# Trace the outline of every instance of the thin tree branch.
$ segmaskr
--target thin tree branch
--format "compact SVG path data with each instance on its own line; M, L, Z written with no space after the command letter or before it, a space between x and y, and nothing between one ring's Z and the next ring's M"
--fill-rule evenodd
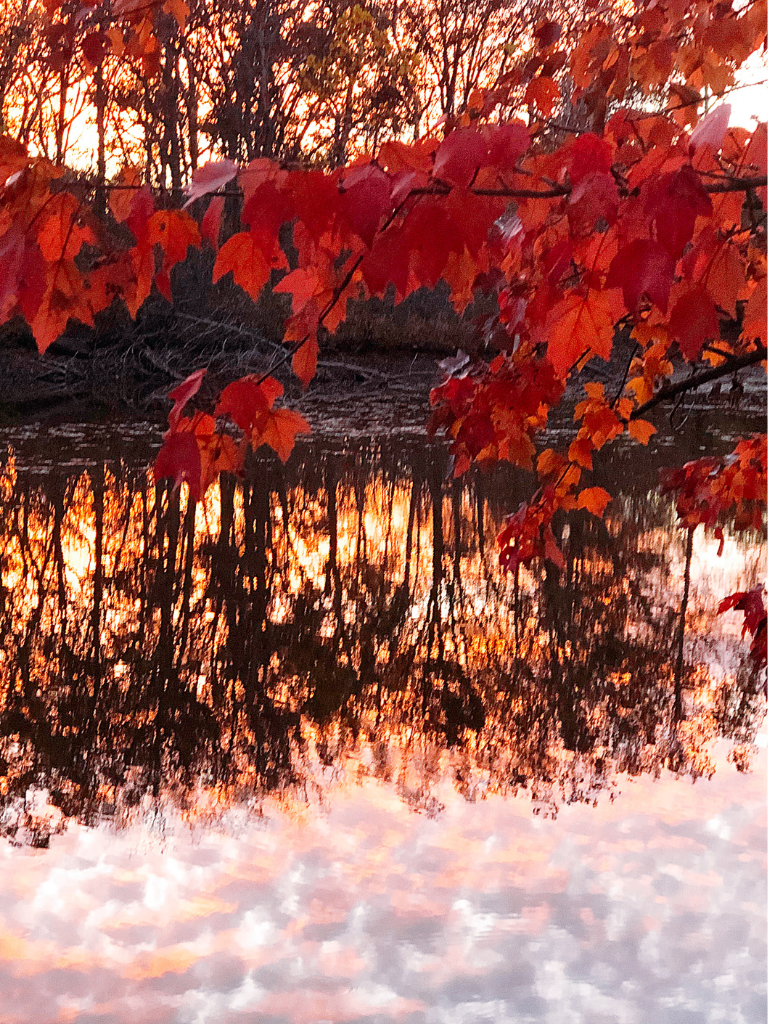
M737 371L765 360L768 354L765 346L760 346L754 351L743 356L728 360L722 364L673 384L666 385L652 398L635 409L631 414L630 419L638 418L660 403L689 391L694 390L706 383L729 375Z

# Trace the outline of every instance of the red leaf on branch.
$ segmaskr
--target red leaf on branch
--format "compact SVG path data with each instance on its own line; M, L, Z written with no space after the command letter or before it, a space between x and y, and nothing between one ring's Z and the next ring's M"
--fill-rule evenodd
M608 287L622 287L625 305L630 312L636 311L643 296L647 295L662 311L666 313L675 267L675 262L667 249L651 239L637 239L621 249L614 258L608 271L607 282Z
M260 292L269 279L272 267L272 263L266 259L259 242L248 230L231 236L220 248L213 269L213 282L215 283L228 273L232 273L234 282L250 295L254 300L258 299Z
M182 416L183 410L188 401L198 392L207 370L203 368L192 373L180 384L168 394L168 398L172 400L174 404L168 416L168 420L171 432L176 430Z
M567 159L571 181L574 186L588 175L597 174L609 174L613 158L612 148L606 140L592 133L585 133L578 136L574 142L567 148Z
M522 122L514 121L504 124L486 126L483 132L488 152L488 163L499 170L512 170L520 157L526 153L530 144L530 137L528 129Z
M186 481L189 487L190 498L195 502L199 500L201 491L201 463L200 450L194 433L187 431L169 433L156 458L153 471L156 482L165 478L172 478L174 482L174 490Z
M218 246L221 227L221 222L225 201L223 196L214 196L211 200L201 222L201 234L202 238L209 242L214 249L218 251Z
M617 311L615 297L608 292L600 292L592 290L585 296L578 294L570 294L554 307L547 320L545 328L548 358L560 378L566 376L579 357L588 350L605 359L610 357Z
M704 342L718 338L720 334L719 321L713 300L704 287L698 287L682 296L676 303L671 312L669 322L669 332L672 339L677 341L681 351L688 361L693 362L700 356Z
M276 398L283 394L282 386L272 378L268 378L260 384L256 383L257 378L250 376L230 383L222 392L215 410L216 417L228 415L243 431L246 435L250 435L259 418L270 410Z
M619 194L615 180L610 174L599 172L583 176L573 189L568 199L568 217L572 238L578 238L592 234L602 220L603 227L612 225L616 221L619 199Z
M723 613L729 610L735 610L742 611L744 615L744 623L742 629L742 638L748 632L753 636L750 653L758 668L764 667L768 659L768 616L763 598L763 586L758 586L747 592L737 592L729 596L719 603L718 613Z
M307 339L295 353L292 358L291 366L294 373L299 379L305 389L314 377L317 369L318 349L317 337L313 335Z
M370 248L383 217L391 208L391 180L376 164L372 163L355 169L345 177L339 205L339 213L341 218L356 235Z
M450 133L441 143L436 152L433 173L435 177L456 185L465 187L469 185L480 167L488 162L488 147L482 134L473 128L459 128Z
M657 240L677 259L693 235L696 217L712 215L712 204L699 176L690 165L685 164L678 170L650 180L645 190L645 211L655 227Z
M314 268L310 269L299 268L285 275L273 289L273 293L286 294L292 295L292 311L294 315L298 313L304 308L311 298L323 290L323 287Z
M186 258L188 247L200 245L200 234L197 224L188 213L178 210L162 210L153 214L148 221L146 229L146 240L149 245L159 244L164 253L164 266L167 272L176 264Z
M133 234L138 244L142 244L145 240L148 223L155 210L154 198L150 190L146 186L132 193L130 204L130 211L125 220L126 225Z
M78 255L83 244L93 244L96 240L93 232L89 226L81 220L81 207L75 197L65 191L53 196L46 206L37 233L37 241L44 258L49 261L55 261L61 259L72 259Z
M408 293L410 258L410 248L402 232L388 231L376 239L371 251L367 253L361 265L361 272L364 280L371 293L375 295L382 295L390 282L394 283L398 299L404 298Z

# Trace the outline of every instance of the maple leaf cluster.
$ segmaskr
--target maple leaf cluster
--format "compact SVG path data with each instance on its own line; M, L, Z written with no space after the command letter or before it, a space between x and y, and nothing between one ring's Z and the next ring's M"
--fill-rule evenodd
M254 451L267 444L284 463L293 449L296 435L310 432L310 426L298 412L285 408L274 408L274 402L283 395L283 386L271 376L257 377L249 376L230 383L220 394L213 415L198 410L191 416L184 416L184 409L199 391L206 371L200 370L193 373L169 394L174 403L168 417L169 428L154 464L155 480L171 478L176 488L186 481L192 501L197 503L222 472L243 476L246 453L249 447Z
M726 520L732 521L735 530L762 529L768 480L766 474L767 453L765 434L757 434L738 442L732 454L724 458L705 457L688 463L680 469L662 471L662 489L676 495L676 510L681 526L690 529L700 524L712 528Z

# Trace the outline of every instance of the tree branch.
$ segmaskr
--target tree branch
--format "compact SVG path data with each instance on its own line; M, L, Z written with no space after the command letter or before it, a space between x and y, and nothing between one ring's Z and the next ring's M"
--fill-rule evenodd
M768 353L764 346L760 346L755 351L740 357L729 360L722 364L673 384L666 385L660 389L658 393L631 413L630 419L638 418L657 405L666 400L696 389L706 383L729 375L737 371L765 360Z

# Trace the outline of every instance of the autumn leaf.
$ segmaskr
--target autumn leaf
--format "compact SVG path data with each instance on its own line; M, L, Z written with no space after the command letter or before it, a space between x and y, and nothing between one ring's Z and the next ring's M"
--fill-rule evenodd
M604 489L600 487L590 487L582 490L578 496L578 507L586 510L597 517L602 518L606 507L611 499L611 495Z
M644 445L648 444L651 436L656 433L656 429L652 424L647 421L639 419L629 421L628 428L629 434L640 443Z
M577 137L566 149L564 154L567 164L571 181L574 186L588 176L596 174L604 175L609 174L613 160L613 153L612 148L606 140L590 132L585 132Z
M259 430L251 437L251 442L255 450L261 445L266 444L274 450L282 462L286 462L294 447L296 435L310 433L311 429L306 420L298 413L292 410L281 408L270 412L259 426Z
M227 159L216 161L210 161L193 172L191 183L184 190L188 198L184 205L184 209L201 197L209 193L214 192L228 184L237 174L238 166L234 161Z
M720 334L719 322L713 300L705 288L699 287L683 295L676 303L671 312L669 322L669 336L678 342L681 351L687 360L692 362L699 358L704 341L717 339Z
M138 190L140 179L140 171L132 165L126 164L120 171L114 183L115 187L110 189L108 202L110 210L115 219L119 223L126 221L131 212L134 190Z
M282 386L271 377L259 384L256 377L250 376L230 383L222 392L215 410L215 416L229 416L243 431L246 435L250 434L260 417L271 410L274 400L282 394Z
M220 248L213 269L213 282L215 283L228 273L232 273L234 282L242 288L255 300L269 279L272 267L271 262L266 259L258 242L248 230L231 236Z
M162 210L154 213L149 219L146 230L146 242L150 245L159 244L164 253L164 266L167 272L177 263L185 259L189 246L200 246L200 235L198 226L192 217L184 211L176 210Z
M201 236L212 246L214 250L218 250L221 227L221 222L225 201L223 196L214 196L211 200L202 219L201 226Z
M712 213L712 204L699 176L690 165L686 164L677 170L652 179L645 187L645 212L655 227L656 238L676 260L680 256L693 234L696 220L698 216L709 217Z
M197 439L191 431L171 432L165 440L156 458L153 469L155 482L167 478L173 479L176 490L183 482L187 482L191 499L195 502L199 500L201 492L201 459Z
M666 313L675 267L675 262L668 250L652 239L637 239L620 250L614 258L609 269L606 283L608 287L622 287L626 308L631 312L636 311L643 296L647 295L662 311Z
M30 325L40 352L44 352L64 331L70 318L76 319L86 324L93 325L93 315L89 304L82 274L73 261L63 260L48 266L45 288L36 313Z
M612 174L599 172L583 176L572 190L568 200L568 218L572 237L576 238L592 234L603 221L603 230L616 222L619 200L618 188Z
M169 414L168 419L170 430L174 431L177 427L181 418L183 410L189 400L198 392L206 372L205 367L192 373L180 384L168 394L168 398L172 400L174 404Z
M504 124L484 126L483 133L487 149L488 164L500 170L512 170L518 161L527 151L530 145L530 135L527 127L521 121L513 121Z
M305 340L293 355L291 364L293 372L299 378L305 390L314 377L317 369L318 345L316 335L312 335Z
M525 103L536 108L542 117L546 118L550 116L555 106L561 99L559 84L549 77L536 77L528 84L525 95Z
M357 236L370 248L383 217L391 208L391 180L376 164L372 163L356 169L345 177L338 207L340 217Z
M758 340L765 344L767 335L766 326L766 280L764 276L758 283L745 308L742 327L743 336L750 342Z
M488 159L488 146L482 134L473 128L459 128L450 133L441 143L436 152L433 173L435 177L459 186L468 186L474 177L479 167L483 166Z
M273 289L273 293L284 294L290 294L292 298L292 314L297 314L304 308L311 298L323 290L323 286L319 279L314 268L309 269L299 268L284 276L281 280Z
M37 231L37 241L44 259L52 262L61 259L72 259L79 254L83 244L93 244L97 240L92 230L81 218L82 209L76 198L66 191L53 196L46 206Z
M575 293L566 297L551 311L546 328L548 357L559 377L565 377L581 355L590 350L606 360L611 354L616 313L616 305L613 296L608 293L592 290L585 296Z

